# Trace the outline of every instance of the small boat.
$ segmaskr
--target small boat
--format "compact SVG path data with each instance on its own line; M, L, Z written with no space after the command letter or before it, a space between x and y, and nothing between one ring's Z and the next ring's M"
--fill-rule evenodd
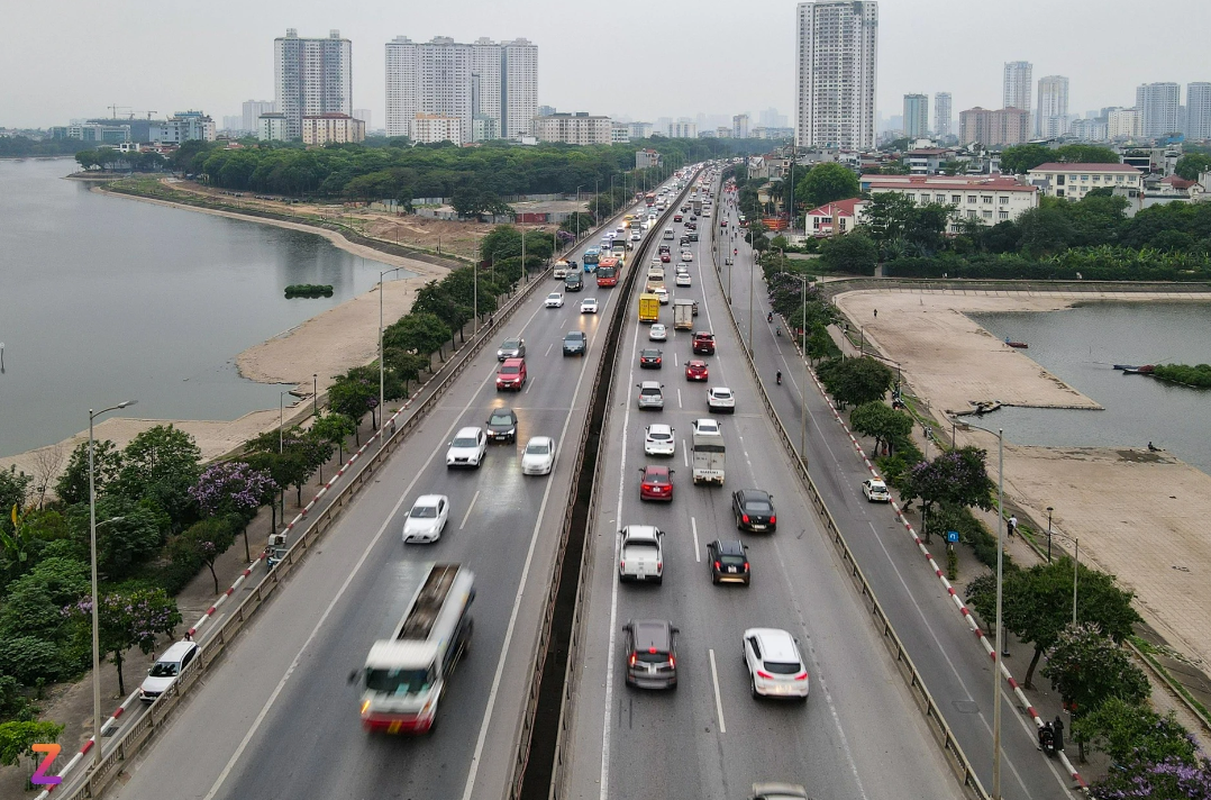
M1023 342L1019 341L1012 341L1006 338L1005 343L1006 345L1012 348L1023 349L1028 349L1028 343Z
M1133 367L1128 367L1123 370L1124 374L1141 374L1150 375L1154 373L1155 365L1148 364L1150 365L1144 365Z
M1120 364L1116 364L1112 366L1114 370L1123 371L1134 370L1138 370L1140 367L1133 365Z

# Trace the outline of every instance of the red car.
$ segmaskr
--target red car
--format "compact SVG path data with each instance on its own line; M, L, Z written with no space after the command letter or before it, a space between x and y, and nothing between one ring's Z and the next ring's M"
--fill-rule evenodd
M683 218L681 214L678 214L673 217L674 222L682 222Z
M687 380L694 381L704 381L708 380L708 367L705 361L699 360L691 360L687 362L685 373Z
M694 354L714 355L716 349L715 342L715 338L711 332L707 331L697 331L694 335L692 350Z
M673 486L671 482L671 475L674 471L665 466L658 466L653 465L639 469L643 475L640 490L641 499L648 500L658 500L671 501L673 496Z
M667 263L671 262L671 255L667 252L660 254L660 259L662 263Z

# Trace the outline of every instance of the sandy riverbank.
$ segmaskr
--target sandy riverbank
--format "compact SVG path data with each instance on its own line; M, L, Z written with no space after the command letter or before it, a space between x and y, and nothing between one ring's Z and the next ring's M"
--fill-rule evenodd
M319 392L323 393L337 375L376 358L380 299L377 287L237 355L237 365L242 376L258 382L294 385L300 400L287 407L287 420L304 417L310 408L314 374L318 376ZM205 460L222 456L249 439L279 424L278 408L250 412L234 420L169 420L114 416L96 424L95 435L99 440L109 439L122 448L141 431L168 422L194 436ZM408 312L421 286L446 274L446 269L426 262L395 256L349 242L338 233L289 222L259 218L145 198L107 193L113 196L314 233L353 254L417 273L415 277L388 280L383 284L382 305L383 320L387 326ZM0 458L0 469L13 467L52 483L74 448L87 438L87 429L59 443L12 456Z
M1172 645L1205 670L1211 666L1211 585L1204 577L1211 569L1211 536L1204 531L1211 514L1211 476L1165 454L1138 448L1047 448L1005 444L1005 487L1008 503L1029 513L1038 528L1046 528L1047 506L1053 506L1053 529L1080 540L1081 561L1118 576L1121 584L1137 593L1142 613ZM972 401L999 400L1020 405L1098 408L1096 403L1065 384L1029 358L1029 351L1011 349L964 315L968 312L1001 311L1050 311L1094 300L1137 302L1185 300L1211 303L1211 294L1066 293L960 292L947 290L911 292L871 290L838 295L835 302L853 324L861 324L865 339L890 361L900 363L908 387L937 421L948 420L947 411L966 409ZM959 426L958 445L975 444L995 454L997 437L974 428L965 431ZM1071 544L1057 536L1054 546L1071 553ZM979 424L995 426L995 412Z

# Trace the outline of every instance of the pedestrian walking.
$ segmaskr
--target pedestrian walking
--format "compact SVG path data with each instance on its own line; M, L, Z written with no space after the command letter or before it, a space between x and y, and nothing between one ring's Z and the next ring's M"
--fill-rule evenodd
M873 309L873 314L874 318L877 318L877 313L878 315L877 309Z
M1064 725L1060 716L1057 714L1053 723L1054 741L1055 749L1059 751L1064 749L1064 741L1063 737Z
M1018 523L1017 519L1015 515L1011 515L1007 523L1008 535L1012 536L1016 533L1017 529Z

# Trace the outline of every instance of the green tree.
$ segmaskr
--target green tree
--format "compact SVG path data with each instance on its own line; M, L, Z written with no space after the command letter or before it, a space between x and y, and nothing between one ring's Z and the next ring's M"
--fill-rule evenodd
M1114 150L1101 146L1075 143L1061 146L1055 150L1055 160L1064 163L1102 163L1117 164L1122 162L1121 158Z
M1033 257L1038 258L1065 250L1075 241L1076 233L1067 210L1056 205L1044 203L1023 213L1016 222L1020 235L1019 246L1023 252Z
M854 408L850 415L850 424L852 429L859 434L874 437L875 453L880 451L881 446L889 445L907 436L912 431L913 421L907 414L893 409L880 400L865 403Z
M12 519L14 512L19 516L25 508L27 499L29 495L32 476L17 470L14 464L6 470L0 469L0 531L10 533L14 531L14 525Z
M54 643L38 636L8 636L0 637L0 673L13 676L21 683L27 686L33 686L39 679L55 681L63 676L60 666L59 649Z
M32 721L12 721L0 724L0 765L15 766L19 764L22 757L30 758L34 762L40 761L43 755L32 750L34 744L56 742L66 726L52 722Z
M398 349L427 357L432 353L440 350L450 336L450 327L436 314L412 311L384 331L384 349Z
M119 693L125 695L123 670L124 652L137 645L144 654L149 654L154 650L158 635L171 634L182 618L174 600L168 597L162 588L141 588L117 589L102 595L98 609L100 648L103 656L112 656L119 677ZM86 597L73 606L72 613L81 616L91 615L91 598Z
M123 466L112 488L132 500L147 499L155 503L168 514L174 531L179 530L193 515L192 502L188 494L188 488L195 484L201 472L201 452L192 436L170 424L155 426L139 433L123 450Z
M89 501L89 474L88 441L78 445L73 451L64 470L56 482L55 491L58 497L69 505ZM124 463L122 453L111 440L94 441L94 480L97 494L101 495L105 490L120 474Z
M830 271L856 275L873 275L878 264L879 253L878 246L868 237L859 231L843 235L835 236L824 241L820 246L820 264Z
M1198 762L1198 749L1187 730L1178 723L1172 710L1165 716L1161 716L1145 705L1130 703L1118 697L1110 697L1097 708L1075 721L1072 735L1079 740L1087 742L1092 748L1106 753L1116 765L1125 765L1138 758L1154 762L1161 762L1171 759L1193 766Z
M230 539L222 527L234 528L243 534L247 560L251 560L246 526L255 516L265 497L279 488L269 472L255 469L242 460L214 463L202 473L196 484L189 489L190 495L205 517L221 520L221 525L200 528L196 524L190 528L195 533L186 539L213 570L214 560L231 546L234 540L234 533ZM217 593L217 577L214 578Z
M1072 711L1074 722L1097 709L1113 696L1137 706L1149 696L1150 687L1146 676L1140 668L1134 665L1121 647L1103 634L1097 624L1085 623L1066 627L1059 635L1055 644L1047 652L1047 663L1042 671L1044 676L1049 678L1053 689L1059 691L1066 706ZM1078 738L1081 760L1084 761L1084 739Z
M821 380L838 405L843 409L850 405L858 406L863 404L882 400L894 382L894 377L889 368L870 357L847 357L842 359L827 362L819 368L818 373Z
M1006 174L1024 174L1042 164L1059 160L1055 151L1044 145L1031 143L1006 147L1002 150L1000 160L1002 172Z
M361 378L353 379L346 375L337 379L328 390L329 405L332 410L353 420L358 427L365 414L377 405L378 387ZM355 428L356 443L360 447L360 432Z
M1048 564L1035 565L1025 570L1012 570L1006 573L1003 585L1003 620L1006 628L1023 642L1034 646L1034 654L1024 676L1024 686L1031 687L1035 670L1044 652L1056 643L1061 632L1072 622L1073 561L1065 556ZM1117 587L1114 576L1080 565L1078 577L1077 621L1095 624L1115 642L1120 642L1132 632L1133 625L1141 620L1132 606L1133 593ZM990 573L973 581L968 590L968 601L986 619L992 619L995 609L995 579Z
M219 593L219 584L214 565L218 557L228 550L234 543L237 531L242 528L247 549L247 522L241 515L223 514L219 516L212 516L194 523L173 541L173 549L186 551L206 565L211 573L215 595Z
M838 163L822 163L814 166L800 179L796 188L796 197L810 208L817 207L833 201L857 197L859 193L859 180L852 170Z
M357 427L353 419L345 415L332 411L316 419L311 428L311 433L338 449L338 460L343 462L343 447L348 437L354 435Z
M1186 153L1177 162L1175 168L1175 174L1184 179L1197 181L1203 172L1211 171L1211 155L1200 153Z

